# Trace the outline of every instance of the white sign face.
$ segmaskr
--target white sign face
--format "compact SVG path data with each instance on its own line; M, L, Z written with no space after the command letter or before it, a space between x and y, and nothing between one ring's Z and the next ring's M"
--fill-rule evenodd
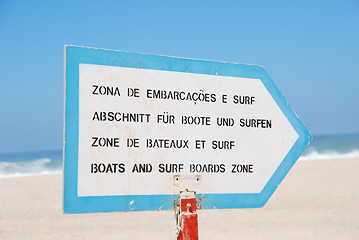
M71 46L66 46L66 90L64 168L64 212L69 213L158 210L172 209L179 193L184 190L195 191L199 207L203 209L224 208L247 208L262 207L272 194L309 143L311 136L263 69L259 66L186 59Z
M131 68L86 64L80 64L79 141L78 196L137 195L178 194L180 190L187 189L201 193L259 193L263 188L295 142L299 137L259 79L255 79ZM185 186L178 186L175 182L176 175L199 175L201 180L187 181Z

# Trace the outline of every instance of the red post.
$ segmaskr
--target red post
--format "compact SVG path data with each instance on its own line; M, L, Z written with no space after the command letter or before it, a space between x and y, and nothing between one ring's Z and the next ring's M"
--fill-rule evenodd
M198 240L198 216L196 210L196 199L195 195L193 194L195 196L188 197L182 197L180 194L180 200L179 198L180 203L179 216L179 221L178 225L180 226L180 230L178 235L177 240Z

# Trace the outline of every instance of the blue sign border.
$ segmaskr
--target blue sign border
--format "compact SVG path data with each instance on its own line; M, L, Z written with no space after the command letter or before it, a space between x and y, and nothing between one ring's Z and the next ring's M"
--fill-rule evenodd
M65 46L66 61L65 66L65 87L65 118L64 161L64 213L81 213L104 212L162 210L170 210L174 208L174 204L178 199L178 195L148 195L79 197L77 193L78 185L78 157L79 111L79 64L92 64L147 69L215 75L260 79L291 124L299 136L297 140L263 189L260 193L236 194L198 194L197 197L204 209L247 208L256 208L263 207L273 193L310 142L312 137L275 85L266 72L261 66L181 58L136 53L74 46Z

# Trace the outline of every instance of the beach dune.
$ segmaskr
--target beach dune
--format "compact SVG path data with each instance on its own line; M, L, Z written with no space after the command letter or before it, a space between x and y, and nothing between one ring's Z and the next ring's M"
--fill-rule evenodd
M330 239L359 240L359 159L339 159L335 160L298 161L263 209L199 210L199 231L200 239L239 239L254 240L289 239L293 240L300 239L332 240ZM62 174L26 177L0 178L0 239L4 240L77 239L137 239L173 239L174 213L170 211L105 213L87 214L62 214Z

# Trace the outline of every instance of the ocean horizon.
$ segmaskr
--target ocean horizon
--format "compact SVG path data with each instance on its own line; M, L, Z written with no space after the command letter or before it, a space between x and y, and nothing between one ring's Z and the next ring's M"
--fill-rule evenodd
M0 178L9 177L16 177L37 175L50 174L61 174L63 170L63 152L61 148L57 150L38 151L28 152L0 153ZM313 141L298 160L317 160L338 159L359 158L359 133L353 134L327 135L318 135L313 137Z

